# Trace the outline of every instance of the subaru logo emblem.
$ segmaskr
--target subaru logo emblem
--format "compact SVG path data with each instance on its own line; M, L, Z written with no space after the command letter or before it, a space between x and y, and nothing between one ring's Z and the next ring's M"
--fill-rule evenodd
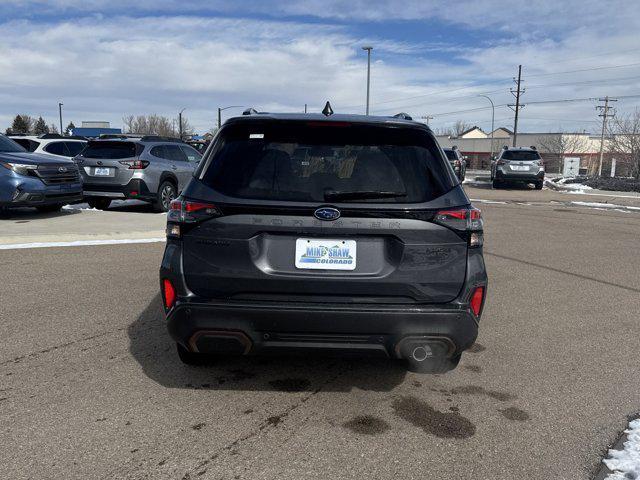
M61 166L63 167L59 167L58 170L61 173L67 172L67 167Z
M340 211L334 208L328 207L322 207L317 209L314 213L315 217L320 220L329 221L337 220L341 216Z

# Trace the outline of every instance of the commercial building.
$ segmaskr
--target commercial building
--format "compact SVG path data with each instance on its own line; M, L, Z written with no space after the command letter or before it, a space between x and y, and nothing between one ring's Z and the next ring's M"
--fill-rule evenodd
M580 159L580 172L586 174L596 174L599 166L600 136L587 133L573 133L518 133L516 146L521 147L535 146L539 151L546 164L547 171L554 173L562 171L563 159L568 157ZM496 128L493 132L487 133L475 126L457 136L443 135L437 135L438 142L444 147L456 146L467 157L468 169L489 169L492 155L496 155L503 146L513 146L513 132L507 128L503 127ZM616 175L629 175L629 162L625 155L616 155L609 152L605 143L605 153L603 157L603 175L610 175L612 158L616 158Z

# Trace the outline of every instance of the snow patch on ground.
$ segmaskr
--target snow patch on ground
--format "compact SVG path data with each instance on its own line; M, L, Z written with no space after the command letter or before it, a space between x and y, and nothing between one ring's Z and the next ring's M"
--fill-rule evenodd
M484 203L489 204L507 204L507 202L503 201L498 201L479 199L471 199L472 202Z
M608 454L609 458L602 460L605 464L613 473L609 474L605 480L619 480L640 479L640 418L629 422L629 427L625 432L627 435L627 441L625 441L623 450L609 450Z
M113 207L132 206L145 205L146 203L142 201L138 200L113 200L110 204L110 208ZM100 211L105 211L94 208L89 207L88 203L79 203L77 204L72 204L63 206L63 209L68 210L77 210Z
M96 240L83 240L71 241L49 242L40 242L16 244L0 244L0 250L26 249L37 248L66 247L84 246L103 245L130 244L151 243L164 242L167 240L163 237L156 237L154 238L132 239L118 239Z

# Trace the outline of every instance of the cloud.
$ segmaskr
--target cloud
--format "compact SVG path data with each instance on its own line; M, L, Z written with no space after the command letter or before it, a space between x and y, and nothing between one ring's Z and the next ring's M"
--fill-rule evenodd
M73 121L105 119L118 126L124 114L155 113L173 116L184 106L191 122L201 131L213 126L217 106L244 105L266 110L303 110L305 102L318 111L329 98L337 111L363 112L366 56L359 48L366 42L375 45L372 69L372 112L388 115L402 110L416 116L443 113L431 123L440 127L459 119L488 125L490 110L464 111L487 107L487 101L476 94L488 93L497 105L511 103L511 79L519 63L524 65L526 91L523 101L532 103L523 112L522 127L529 130L564 127L596 129L586 121L596 121L594 102L537 106L533 102L545 99L637 94L639 66L561 74L555 72L637 63L635 30L620 25L639 21L629 12L637 7L630 3L626 11L611 14L611 5L580 1L580 23L575 21L576 2L535 1L506 8L498 2L463 2L454 9L444 2L391 2L374 0L349 2L340 0L254 3L141 0L132 7L122 0L64 0L56 2L33 0L6 0L0 8L0 17L9 19L0 25L0 123L7 125L15 113L24 112L56 119L58 100L65 103L65 118ZM472 30L484 29L488 41L472 42L467 38L436 39L425 30L424 38L407 38L394 20L436 19ZM495 118L509 120L511 113L506 107L498 107ZM638 105L638 101L617 102L621 111ZM609 16L605 28L598 23L606 12ZM113 10L127 15L112 15Z

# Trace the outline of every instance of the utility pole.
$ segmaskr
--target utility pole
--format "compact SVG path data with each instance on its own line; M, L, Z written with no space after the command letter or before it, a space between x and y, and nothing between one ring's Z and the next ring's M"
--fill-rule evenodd
M305 115L307 112L307 105L305 102L304 111Z
M433 119L434 119L434 117L429 115L424 115L419 118L427 120L426 121L426 125L429 126L429 121Z
M182 114L184 110L184 109L180 111L178 117L178 125L179 137L181 141L183 138L182 119Z
M525 89L521 89L521 81L522 65L519 65L518 70L518 74L517 81L514 77L514 81L517 86L517 90L511 89L510 91L516 99L516 103L508 105L515 113L514 124L514 129L512 146L515 147L517 142L518 120L519 114L519 110L526 106L520 103L520 96L525 93Z
M62 109L63 103L60 103L58 104L59 108L59 115L60 131L60 135L63 135L63 130L62 113Z
M598 176L602 175L603 158L604 146L604 139L606 130L607 122L607 118L615 116L615 110L609 106L609 102L614 102L618 100L607 96L606 95L604 99L601 98L597 100L600 102L604 102L604 105L599 105L595 108L601 112L598 116L602 118L602 126L600 143L599 158ZM613 109L613 114L608 112Z
M366 115L369 115L370 93L370 74L371 54L371 50L374 48L370 46L363 46L362 49L367 51L367 76L366 99Z
M218 108L217 124L218 130L221 128L221 113L222 109L219 107Z

